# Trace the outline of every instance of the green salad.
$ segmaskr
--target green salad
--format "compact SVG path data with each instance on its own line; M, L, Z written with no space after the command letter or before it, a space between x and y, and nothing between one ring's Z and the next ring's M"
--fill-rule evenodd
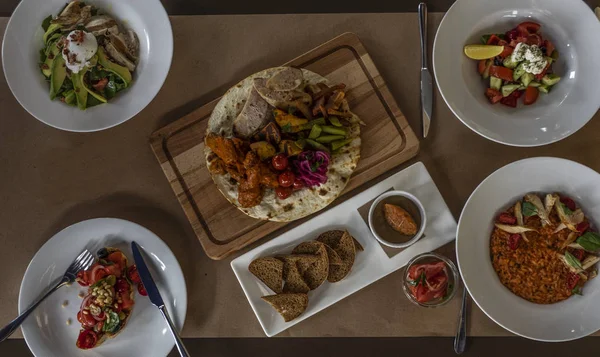
M77 106L80 110L107 102L131 85L134 72L138 63L139 43L137 36L132 30L125 29L111 16L103 13L96 7L80 1L72 1L54 18L51 14L42 22L43 34L43 47L40 51L40 66L42 74L49 83L50 100L58 99L68 105Z

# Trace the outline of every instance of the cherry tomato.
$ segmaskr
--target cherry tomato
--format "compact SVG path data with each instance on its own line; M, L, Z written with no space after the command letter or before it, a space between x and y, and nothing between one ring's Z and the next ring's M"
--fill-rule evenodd
M489 101L493 104L494 104L498 102L503 98L501 93L497 90L492 88L487 88L485 94Z
M494 76L503 80L509 81L513 81L513 70L503 66L496 66L492 65L490 68L489 72L490 76Z
M509 96L501 99L500 102L501 103L505 105L510 107L515 108L517 107L517 98L513 96Z
M498 216L497 221L499 223L513 225L517 223L516 217L513 216L507 213L502 213Z
M148 295L146 290L143 284L143 283L140 282L137 287L138 291L139 294L143 296L147 296Z
M76 343L77 347L81 348L82 349L88 349L92 348L96 345L98 338L96 333L92 330L82 330L79 335Z
M512 30L506 32L505 36L509 41L516 40L519 35L519 32L516 28Z
M293 172L289 171L285 171L280 174L279 173L278 179L279 185L282 187L289 187L293 185L295 180L295 176Z
M79 271L77 274L77 282L82 286L89 286L90 284L88 280L86 275L90 275L85 271Z
M113 264L105 267L105 269L109 275L115 275L115 277L119 278L122 276L122 272L121 267L117 264Z
M293 190L289 187L278 187L275 191L278 198L282 200L286 199L291 195L292 191Z
M97 317L97 319L104 320L106 319L106 315L104 311L101 311L101 313L95 317Z
M137 284L141 283L141 279L137 270L137 269L136 265L133 265L129 267L128 272L128 276L129 280L136 284Z
M288 159L286 155L284 154L279 154L275 156L274 156L272 160L272 166L277 170L282 171L286 169L287 169L289 162L288 164Z
M576 210L576 206L575 201L568 197L561 197L560 200L560 202L564 204L569 210L574 211Z
M505 58L509 56L513 53L514 50L515 49L507 45L504 45L504 48L502 53L498 56L504 59Z
M305 187L304 181L298 178L297 177L294 181L293 186L293 190L299 190Z
M551 41L547 39L545 40L544 41L544 45L546 48L546 54L547 56L551 56L555 49L555 47Z
M77 317L78 321L85 327L89 327L89 328L93 327L96 323L97 322L89 312L88 310L83 310L89 313L86 314L81 311L78 312Z
M489 38L487 42L487 45L498 45L498 44L501 39L499 37L494 34L492 34Z
M520 23L517 27L518 31L523 35L532 34L536 34L540 30L541 26L540 24L533 22L522 22L524 23Z
M572 249L571 254L575 257L581 262L585 254L584 250L580 249Z
M534 103L537 99L539 95L539 90L535 87L527 87L525 91L524 104L526 105L530 105Z
M570 290L574 289L577 285L580 279L581 279L579 275L575 273L570 273L567 279L567 288Z
M478 63L478 72L480 75L484 73L487 66L487 60L480 60Z
M581 234L585 233L590 227L590 226L589 222L585 221L580 223L576 226L576 230Z
M122 311L123 307L122 304L117 303L116 307L115 308L113 304L113 309L117 314Z
M513 234L509 237L508 242L509 248L512 250L516 250L518 247L520 242L521 236L520 234Z
M130 294L128 293L123 293L125 294L121 294L120 296L122 300L121 309L123 310L127 310L131 309L134 305L134 301L131 298Z
M116 282L115 286L115 290L120 293L128 293L130 289L130 286L126 279L118 279Z
M104 267L102 266L98 266L92 270L91 275L91 281L90 281L92 284L107 276L108 274Z

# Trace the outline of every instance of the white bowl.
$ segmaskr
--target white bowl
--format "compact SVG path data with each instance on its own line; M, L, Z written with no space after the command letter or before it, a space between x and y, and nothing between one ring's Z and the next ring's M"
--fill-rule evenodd
M405 248L410 246L419 240L423 235L427 222L426 213L422 203L419 200L419 199L410 193L398 190L396 191L391 191L384 193L377 197L369 209L368 218L369 227L372 233L381 244L394 248ZM418 231L412 238L405 242L401 243L395 243L385 239L379 235L375 226L373 217L376 209L380 202L392 196L398 196L406 198L416 207L419 212L420 218L420 225Z
M148 105L156 95L162 86L170 68L173 50L173 37L170 22L165 10L159 0L96 0L87 2L113 15L119 22L136 32L140 42L140 61L133 75L134 79L132 86L120 93L108 103L90 108L84 111L64 104L57 100L53 101L49 100L49 86L42 75L38 65L39 51L42 47L43 30L41 26L42 20L49 15L56 16L68 0L24 0L17 6L10 19L3 39L2 56L4 73L8 84L13 94L21 105L35 118L53 127L69 131L82 132L98 131L118 125L133 117Z
M445 101L453 113L469 128L488 139L508 145L528 147L544 145L558 141L574 133L586 124L600 107L598 59L600 55L600 23L588 6L582 0L505 0L499 1L457 0L445 15L437 31L433 49L433 66L438 87ZM504 33L524 21L534 21L540 23L543 36L552 40L561 56L554 67L555 72L563 78L548 95L540 94L537 102L529 106L523 106L521 100L518 108L511 108L501 104L491 105L484 94L487 84L477 72L477 61L467 58L462 51L466 44L479 44L481 35L492 33Z
M176 258L166 244L152 232L134 223L119 219L107 218L98 218L77 223L59 232L44 244L32 259L24 275L19 294L19 311L24 311L55 279L60 278L71 262L84 248L110 246L121 249L132 263L131 242L135 241L142 246L147 254L145 259L176 327L181 330L186 315L187 305L187 290L183 274ZM101 345L91 350L83 351L77 348L75 344L81 327L76 317L82 301L78 296L78 292L87 290L76 282L70 286L60 288L35 309L22 325L23 337L35 357L66 357L89 356L100 357L165 356L173 349L174 341L166 322L159 311L148 298L135 293L135 304L130 318L122 331L113 339L108 339ZM66 324L67 318L72 320L71 326ZM62 307L63 301L68 301L68 306Z
M553 304L544 305L532 303L515 295L502 284L492 266L490 258L490 237L496 215L529 192L560 192L572 197L581 207L594 226L598 227L600 219L600 174L587 167L572 161L557 158L539 157L514 162L496 171L483 181L474 191L465 205L458 224L456 244L458 265L466 287L476 303L489 317L501 326L518 335L539 341L565 341L584 337L600 329L600 279L592 279L583 287L583 296L573 296L563 301Z

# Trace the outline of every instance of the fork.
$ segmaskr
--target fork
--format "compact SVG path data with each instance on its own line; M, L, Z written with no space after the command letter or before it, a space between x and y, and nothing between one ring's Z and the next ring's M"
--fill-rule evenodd
M22 323L36 307L54 292L66 284L74 282L79 271L88 269L94 261L94 257L89 250L85 249L71 264L66 271L61 279L52 288L48 289L46 293L35 301L23 312L6 326L0 330L0 342L1 342L8 338Z

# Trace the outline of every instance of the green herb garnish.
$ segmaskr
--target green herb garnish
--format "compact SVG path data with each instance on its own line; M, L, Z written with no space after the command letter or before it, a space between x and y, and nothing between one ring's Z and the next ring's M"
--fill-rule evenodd
M577 286L571 290L572 294L581 295L582 297L583 293L582 295L582 290L581 286Z
M532 203L528 202L524 202L522 206L522 209L523 215L529 217L537 215L537 208Z
M565 251L565 258L567 263L574 268L578 269L579 270L583 270L583 268L580 261L568 251Z
M600 250L600 235L596 233L592 232L586 232L586 233L579 237L576 241L583 249L589 252L595 252L599 250Z
M45 33L47 31L51 23L52 17L52 15L50 15L44 19L41 25Z

